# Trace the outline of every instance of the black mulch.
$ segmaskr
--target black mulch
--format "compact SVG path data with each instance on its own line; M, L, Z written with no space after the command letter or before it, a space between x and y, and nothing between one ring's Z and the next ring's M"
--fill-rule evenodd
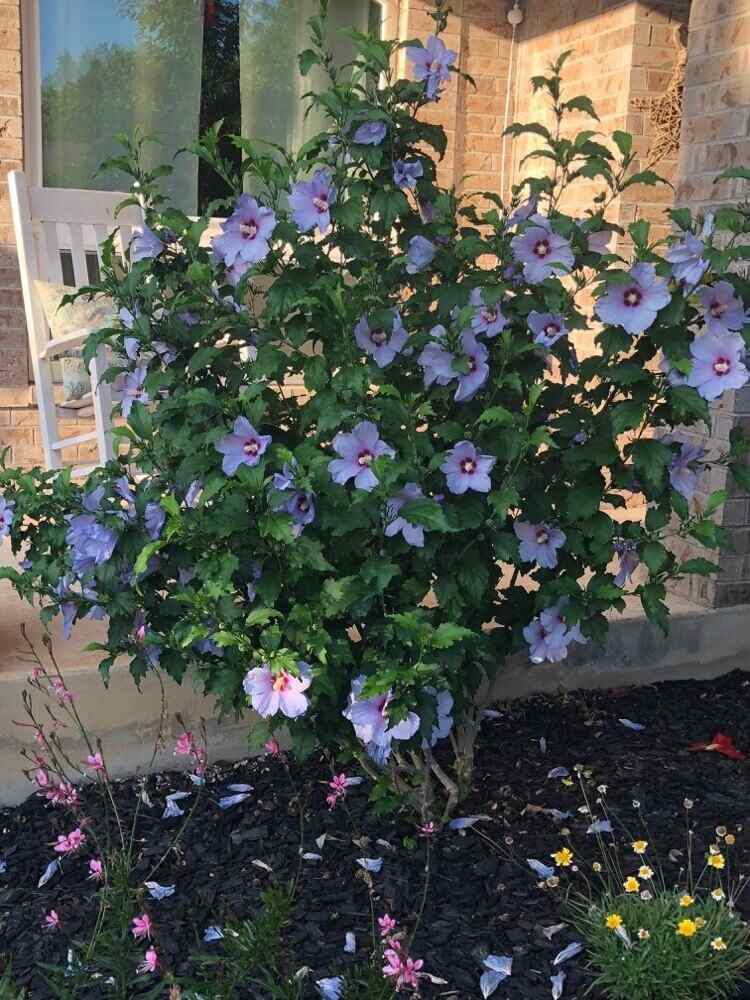
M476 827L519 858L548 859L563 843L558 824L538 807L572 811L569 825L578 858L595 860L594 838L585 835L589 818L579 813L581 791L547 775L552 768L585 765L592 789L604 782L613 811L628 825L635 822L632 800L639 799L649 821L648 841L658 844L667 877L677 876L680 863L668 860L668 851L684 847L683 798L695 800L696 851L704 852L718 823L736 832L735 871L750 873L750 844L742 827L750 822L750 760L740 763L714 753L687 751L689 743L710 739L718 730L733 736L736 746L750 753L750 679L738 672L711 682L674 682L636 689L536 698L502 707L501 718L487 721L477 759L473 793L460 815L487 814ZM260 894L273 877L288 881L296 868L300 842L295 796L307 797L303 850L322 854L322 862L305 861L287 946L295 967L309 965L317 977L337 975L365 954L370 935L367 887L357 875L356 857L384 857L382 872L374 877L377 912L388 912L408 927L414 918L424 883L424 846L411 823L400 817L373 818L367 802L368 783L350 790L347 800L353 823L342 808L329 813L323 802L329 770L321 759L291 767L293 782L279 762L266 758L213 768L201 802L180 846L157 875L158 882L178 885L173 897L147 905L157 927L157 946L168 966L178 973L188 968L191 954L209 949L201 942L205 927L256 913ZM429 972L448 981L446 986L425 986L425 996L478 997L482 957L488 953L513 955L513 975L494 995L499 1000L550 998L551 958L576 936L569 926L548 939L541 930L566 919L563 889L540 888L528 869L504 859L478 833L445 831L435 837L428 904L412 950ZM0 880L0 954L11 955L16 978L33 986L32 997L48 997L35 969L40 961L64 963L68 937L80 938L90 931L97 907L85 856L65 863L64 873L39 891L37 882L52 854L49 843L69 826L63 814L35 796L16 809L0 812L0 857L8 862ZM183 775L167 773L148 778L146 785L154 807L141 811L141 877L165 848L178 820L161 820L166 793L180 789L194 790ZM565 998L582 998L593 977L582 954L568 962ZM252 784L256 791L242 804L223 812L216 803L233 781ZM39 923L52 906L60 913L66 933L43 933ZM136 797L132 781L118 786L125 811ZM358 956L343 952L346 931L357 935ZM646 726L636 733L620 723L622 717ZM741 899L744 918L750 917L750 892ZM273 868L273 876L252 861L261 861ZM323 834L328 836L321 850L315 841Z

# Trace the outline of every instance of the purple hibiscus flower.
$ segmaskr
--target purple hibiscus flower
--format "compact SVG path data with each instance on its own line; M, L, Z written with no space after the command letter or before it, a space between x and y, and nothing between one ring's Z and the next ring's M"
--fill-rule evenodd
M435 708L436 716L429 740L423 740L423 747L429 746L434 747L439 741L448 737L453 727L453 720L452 713L454 705L454 700L450 691L446 689L439 691L428 685L424 690L435 699Z
M666 356L662 356L660 363L660 370L665 375L670 386L676 387L687 384L687 376L671 364L669 360Z
M453 369L453 355L443 347L440 342L431 342L427 344L418 357L417 362L424 370L423 376L426 389L435 382L440 385L446 385L455 378L457 374ZM429 332L439 341L445 336L446 331L444 326L438 324Z
M615 586L622 587L627 585L632 579L633 574L639 565L640 561L637 551L637 544L633 541L629 541L625 539L617 539L614 543L614 553L619 559L619 564L618 571L614 579Z
M379 438L379 433L375 424L369 421L363 421L356 425L351 433L338 432L331 445L340 457L329 462L328 466L333 482L343 485L353 478L355 487L369 492L378 484L378 480L370 468L375 459L383 455L393 458L396 454L394 449Z
M146 529L149 536L152 540L158 539L166 519L166 513L159 503L154 502L150 502L146 504L144 515L144 520Z
M529 657L532 662L538 664L546 661L557 662L564 660L568 654L568 643L566 639L567 628L563 620L545 624L540 616L533 619L523 630L523 635L529 647Z
M121 391L122 395L121 404L121 409L122 415L125 419L129 418L134 403L139 402L145 404L149 402L150 397L143 387L147 372L145 367L139 366L133 372L126 375L121 385Z
M657 278L654 265L650 263L638 263L632 267L629 273L631 280L626 283L612 285L606 294L599 298L595 305L595 313L604 323L621 326L632 335L641 334L653 324L659 310L668 304L671 298L666 281Z
M361 698L367 677L360 675L352 681L349 705L342 713L353 725L357 737L366 744L382 749L389 749L392 739L410 739L417 731L420 724L419 716L410 711L405 719L392 726L389 717L389 706L393 699L392 693L388 691L369 698Z
M327 231L331 223L330 208L336 201L337 191L331 182L331 173L327 170L317 170L310 181L302 181L293 185L289 201L292 211L293 220L302 233L316 228L321 232Z
M491 487L490 473L496 461L495 457L478 453L475 447L470 441L465 440L459 442L447 453L446 458L440 468L446 475L448 489L455 494L463 494L469 489L485 493L490 491Z
M272 488L282 493L289 493L289 496L276 502L274 510L289 514L293 520L293 535L298 538L306 526L314 521L316 513L313 492L295 489L295 468L287 462L283 467L282 473L278 473L273 476L271 484Z
M538 204L538 196L532 196L526 201L517 206L508 218L504 228L507 230L516 226L520 223L526 221L537 212Z
M448 80L450 76L450 68L458 57L458 53L447 48L439 37L430 35L424 47L412 46L406 49L407 55L413 66L415 79L419 82L425 82L425 95L430 101L439 99L440 85Z
M566 541L566 535L559 529L544 523L534 524L522 521L516 521L514 525L514 532L520 541L519 552L522 560L528 562L535 562L541 567L551 569L557 567L557 549L563 546Z
M514 259L523 266L523 274L527 281L533 284L541 282L553 275L565 274L573 268L575 260L569 241L553 231L547 219L537 215L532 218L533 224L517 235L510 241Z
M81 599L85 599L94 603L84 617L93 620L102 620L106 615L105 609L96 603L99 598L95 588L87 586L82 586L80 595L72 590L72 581L71 576L62 576L53 590L60 602L59 610L62 617L62 631L64 639L70 639Z
M727 281L720 281L711 286L704 286L698 289L698 296L704 311L703 317L709 334L722 335L741 330L748 320L742 301L736 295L733 286Z
M541 612L539 617L543 626L550 629L561 623L565 626L566 630L563 640L567 646L572 640L585 645L588 641L582 634L579 623L569 628L563 616L564 609L569 605L570 601L569 597L561 597L553 606Z
M224 649L220 646L210 637L203 638L194 644L194 647L197 652L203 655L210 654L222 658L224 657Z
M139 362L140 360L141 343L137 338L125 336L123 343L126 355L131 361Z
M363 145L381 145L387 134L387 128L384 122L380 121L369 121L360 125L353 134L353 142Z
M393 168L393 180L397 187L413 190L416 186L418 179L423 176L423 168L421 160L408 161L403 159L399 159L395 161Z
M98 523L94 515L88 513L68 517L68 529L66 535L66 542L71 547L73 572L80 578L96 566L111 559L117 540L117 535L110 529Z
M177 352L174 348L169 346L165 341L161 340L152 340L152 346L162 362L166 365L172 364L177 359Z
M386 524L385 535L392 538L400 532L407 543L416 547L424 547L424 527L410 522L400 515L401 508L410 501L425 497L418 484L411 482L406 484L396 495L389 500L386 506L385 519Z
M354 330L354 337L359 347L373 358L378 367L383 368L392 362L407 342L408 336L403 326L399 311L395 307L392 311L393 320L390 331L383 327L371 327L366 316L361 317Z
M593 232L587 233L587 248L589 252L603 254L607 252L612 238L613 232L610 230L598 230Z
M130 331L133 329L138 312L136 307L136 314L135 314L123 306L118 312L118 316L124 328Z
M410 239L407 252L407 260L406 271L410 274L415 274L422 270L430 264L434 258L437 251L435 244L421 235L417 235Z
M475 333L486 335L489 339L497 336L507 325L509 321L503 314L498 303L492 306L485 305L484 292L482 288L473 288L470 297L469 302L476 310L471 322L471 326Z
M234 475L240 465L253 466L257 465L272 440L272 435L260 435L245 417L236 417L232 433L227 435L218 441L215 445L216 450L223 455L222 468L225 474L229 476Z
M94 513L100 509L102 500L106 491L105 485L101 485L85 494L82 500L82 504L85 510L90 513Z
M304 693L311 685L310 665L300 660L297 665L299 670L299 676L284 671L274 674L268 664L249 670L243 682L244 690L250 698L253 709L263 718L268 718L280 712L287 718L298 718L306 713L309 703L308 698Z
M4 497L0 496L0 539L8 535L13 522L15 503L12 501L7 501Z
M186 507L190 509L194 509L198 506L204 486L202 480L194 480L189 486L186 492L184 500Z
M550 347L563 336L567 335L568 331L565 325L565 318L560 314L542 313L532 310L528 316L528 325L534 336L534 342L546 347Z
M230 268L238 261L253 264L262 260L269 253L269 241L277 223L276 217L272 209L263 207L249 194L243 194L237 199L233 213L222 225L222 233L213 239L212 248L216 256L223 260L224 264Z
M488 351L486 347L478 341L471 331L464 331L461 335L462 360L468 363L468 373L454 373L458 378L458 387L453 399L458 402L463 402L471 400L487 379L489 374L489 367L487 363Z
M664 253L665 259L672 264L672 274L676 281L683 281L687 285L692 287L699 283L708 267L708 261L703 258L702 254L705 249L704 242L691 233L686 233L683 241L674 245Z
M703 470L702 460L705 454L705 449L698 445L687 442L680 442L680 452L674 455L669 467L669 477L671 486L689 502L692 500L699 483Z
M693 362L686 384L696 389L705 400L716 400L725 390L742 388L750 378L750 374L744 363L746 349L743 337L738 333L731 333L720 334L707 333L696 338L690 345Z
M164 244L149 227L144 225L143 227L137 230L130 244L130 260L131 264L135 264L143 260L156 258L162 253L165 248Z
M237 258L231 266L226 268L225 275L226 281L235 288L238 285L242 277L252 268L252 264ZM232 305L237 306L232 298L228 297L231 301Z

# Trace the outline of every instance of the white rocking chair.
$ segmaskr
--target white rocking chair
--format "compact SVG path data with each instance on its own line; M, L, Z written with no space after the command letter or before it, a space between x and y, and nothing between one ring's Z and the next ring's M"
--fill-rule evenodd
M81 330L53 340L34 283L36 279L77 287L94 283L98 277L101 254L100 245L114 230L118 229L117 244L121 253L131 240L133 230L143 223L142 211L136 206L126 207L115 220L114 209L128 195L118 192L30 187L22 171L11 171L8 176L11 211L17 247L31 358L35 384L45 465L48 470L63 467L62 450L92 441L97 441L99 462L74 467L73 476L82 476L114 456L111 428L112 393L110 385L101 379L108 365L106 348L100 348L90 365L95 431L64 438L60 435L53 389L52 360L65 351L81 347L90 331Z

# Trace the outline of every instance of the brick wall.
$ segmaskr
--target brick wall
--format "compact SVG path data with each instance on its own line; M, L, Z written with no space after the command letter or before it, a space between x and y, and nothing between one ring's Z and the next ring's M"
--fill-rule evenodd
M715 184L715 178L725 167L750 163L750 0L693 0L690 19L682 139L678 173L677 200L696 210L750 198L750 185L741 179ZM712 490L728 488L730 498L717 515L729 534L731 547L720 554L721 572L716 581L700 580L683 583L683 594L715 607L750 602L750 498L729 482L721 469L715 469L703 480L697 499L702 502ZM726 394L711 407L711 430L701 438L693 435L713 456L726 449L731 428L739 424L750 434L750 385L739 391ZM696 554L714 556L685 543L680 549L686 557Z
M0 389L9 386L22 386L28 384L28 369L25 326L8 198L7 172L22 167L23 151L21 80L20 0L0 0Z

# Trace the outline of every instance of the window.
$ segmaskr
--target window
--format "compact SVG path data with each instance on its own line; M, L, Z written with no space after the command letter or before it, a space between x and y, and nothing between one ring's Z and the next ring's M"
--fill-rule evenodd
M29 23L39 35L34 50L39 87L29 111L38 118L30 136L36 136L41 150L30 149L32 157L42 155L37 175L45 186L115 189L123 186L122 175L97 172L101 162L117 151L116 132L132 133L136 127L159 138L161 145L151 149L152 163L169 160L217 119L223 119L227 130L297 148L318 124L305 118L301 96L310 86L297 72L296 54L307 45L307 19L317 11L318 0L29 0L32 12ZM192 213L226 191L192 156L176 156L174 174L164 182L177 205ZM337 30L350 25L364 31L382 25L383 6L370 0L330 0L331 49L342 64L352 57L351 43Z

